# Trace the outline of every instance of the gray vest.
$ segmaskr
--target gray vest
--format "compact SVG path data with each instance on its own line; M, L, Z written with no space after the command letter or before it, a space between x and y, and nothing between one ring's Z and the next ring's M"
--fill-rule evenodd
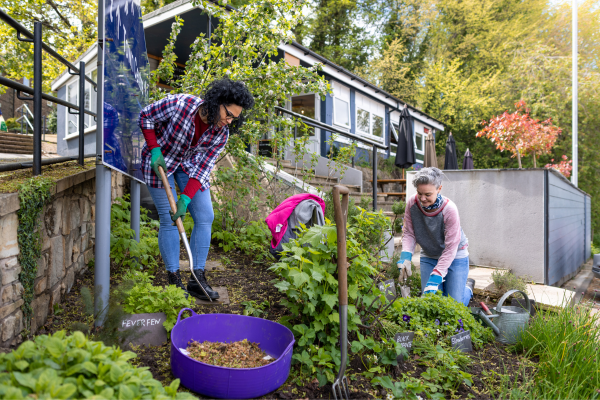
M410 210L411 218L416 241L421 247L423 251L428 257L438 259L445 248L445 229L443 215L443 211L434 216L426 216L420 209L416 201ZM468 241L461 227L461 240L457 250L466 245Z

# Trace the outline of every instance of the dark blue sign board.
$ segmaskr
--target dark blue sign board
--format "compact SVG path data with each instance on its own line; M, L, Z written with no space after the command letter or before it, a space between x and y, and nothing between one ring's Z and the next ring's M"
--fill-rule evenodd
M138 121L140 111L148 103L149 67L140 4L139 0L105 0L104 72L102 78L104 93L103 132L103 164L119 171L135 179L143 182L141 167L141 152L144 140Z

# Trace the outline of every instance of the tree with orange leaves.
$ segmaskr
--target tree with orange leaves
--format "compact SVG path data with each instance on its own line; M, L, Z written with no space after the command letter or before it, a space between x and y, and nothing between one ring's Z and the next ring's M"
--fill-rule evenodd
M537 166L537 157L541 154L545 154L549 153L556 141L561 129L553 125L550 119L540 122L539 120L531 118L524 99L514 104L516 109L514 113L509 113L506 111L502 114L482 123L485 128L476 134L477 137L486 137L496 144L496 148L502 151L507 150L513 153L513 157L517 157L519 168L522 168L521 157L533 153L534 167Z

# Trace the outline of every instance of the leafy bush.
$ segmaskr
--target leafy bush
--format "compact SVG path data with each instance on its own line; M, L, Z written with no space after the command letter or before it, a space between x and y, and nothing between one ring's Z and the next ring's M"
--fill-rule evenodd
M281 302L291 311L291 317L284 317L279 321L289 326L297 336L297 344L293 358L311 371L322 385L334 379L334 366L339 363L340 350L336 347L339 337L339 315L337 311L338 295L338 282L336 277L337 239L336 227L328 223L324 226L314 226L308 230L301 230L298 238L283 245L285 251L281 261L269 268L284 279L274 285L288 297ZM376 340L372 337L360 333L359 324L363 323L356 305L359 298L369 305L381 295L375 287L375 293L368 293L373 283L372 277L377 271L373 256L357 238L357 232L362 235L362 226L366 223L361 222L358 228L352 226L348 229L347 254L350 264L348 270L348 324L349 336L358 339L351 342L351 350L356 353L367 351L378 353L381 366L396 365L396 356L404 350L400 345L386 339ZM379 365L369 365L367 369L372 375L383 371ZM367 218L363 210L362 217Z
M128 295L123 304L123 310L127 313L131 314L164 312L167 318L163 324L167 331L170 332L176 323L178 313L182 308L191 307L193 302L192 297L186 298L184 293L185 292L173 285L167 285L164 289L159 287L154 286L150 283L141 283L136 285L128 291Z
M255 221L247 222L242 220L238 221L235 229L223 229L221 222L221 215L219 211L216 211L212 229L212 238L216 240L219 246L226 252L234 250L238 250L247 255L253 255L259 259L267 257L271 239L271 234L265 222L261 221Z
M471 314L468 308L457 302L453 298L436 294L429 294L422 297L398 298L392 307L394 311L387 313L386 318L404 328L404 331L414 331L417 336L435 338L439 340L445 340L462 330L470 330L473 345L480 348L484 343L494 339L493 332L488 328L484 328Z
M600 360L598 356L598 343L600 339L600 314L592 314L592 310L581 305L572 308L568 305L557 312L540 310L522 335L520 341L513 347L518 351L524 351L527 357L539 357L536 374L530 381L529 393L531 398L574 399L591 399L600 397L598 390L600 386Z
M525 278L519 277L514 274L508 270L497 270L492 272L492 277L495 287L499 292L503 293L513 289L516 289L528 294L527 289L527 283ZM518 293L513 296L518 297L523 297Z
M157 258L160 254L158 243L158 222L150 219L147 215L148 211L144 208L140 208L140 242L135 241L135 233L130 227L130 208L129 195L126 195L122 198L117 198L111 208L111 257L117 264L121 264L127 267L144 267L153 270L157 267Z
M134 367L127 362L136 356L133 352L124 352L115 347L107 347L101 342L90 341L79 331L68 337L63 330L51 336L44 335L36 337L35 341L26 341L15 350L6 354L0 354L0 397L7 399L40 398L65 399L70 398L107 398L138 399L142 398L165 399L191 399L195 397L188 393L177 393L179 380L174 380L170 386L164 388L159 381L155 380L147 369Z

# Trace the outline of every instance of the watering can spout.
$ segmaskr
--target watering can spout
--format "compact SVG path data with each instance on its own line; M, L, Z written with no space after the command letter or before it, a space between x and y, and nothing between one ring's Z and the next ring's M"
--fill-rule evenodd
M500 336L500 331L498 327L494 324L482 310L478 310L478 316L485 322L487 326L491 328L496 336Z

